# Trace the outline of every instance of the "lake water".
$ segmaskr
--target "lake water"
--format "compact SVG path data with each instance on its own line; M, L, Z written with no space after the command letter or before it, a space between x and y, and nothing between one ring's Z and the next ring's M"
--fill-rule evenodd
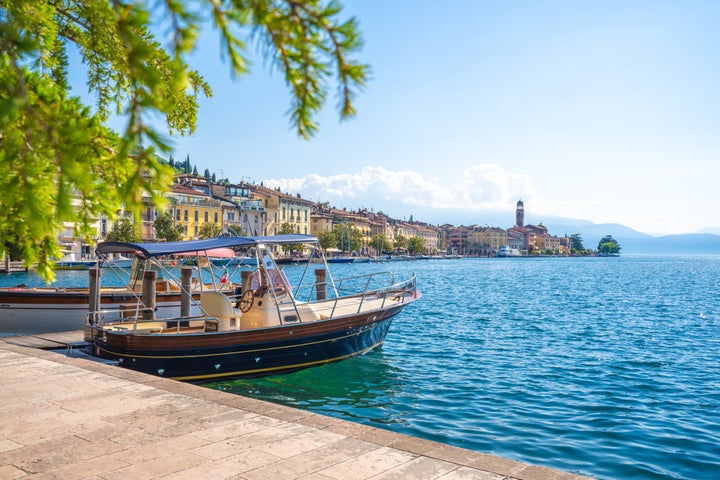
M385 268L401 274L417 272L424 297L397 316L382 350L360 358L282 376L256 380L215 383L212 387L479 451L605 479L716 479L720 472L720 257L661 257L625 256L618 258L529 258L437 260L379 265L337 265L336 275Z
M396 317L383 348L370 355L282 376L210 384L215 388L538 465L543 465L603 479L716 479L720 471L720 257L624 256L617 258L519 258L446 260L331 266L336 277L385 269L402 276L415 271L423 297ZM62 272L66 282L86 283L87 272ZM0 282L21 283L15 274ZM297 267L285 268L291 278Z

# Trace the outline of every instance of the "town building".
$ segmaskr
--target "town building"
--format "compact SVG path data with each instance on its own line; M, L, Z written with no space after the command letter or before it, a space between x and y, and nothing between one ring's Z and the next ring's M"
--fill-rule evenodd
M266 215L263 227L263 235L278 235L281 231L281 226L284 224L290 225L295 233L306 234L310 235L311 227L311 214L314 202L301 198L299 194L294 196L287 193L283 193L278 189L272 189L259 185L253 184L249 186L253 198L261 201L261 205L265 210Z
M223 229L246 235L255 236L261 235L264 229L266 214L262 199L252 197L252 193L250 187L244 184L228 184L217 184L211 185L211 191L213 196L230 203L223 204Z

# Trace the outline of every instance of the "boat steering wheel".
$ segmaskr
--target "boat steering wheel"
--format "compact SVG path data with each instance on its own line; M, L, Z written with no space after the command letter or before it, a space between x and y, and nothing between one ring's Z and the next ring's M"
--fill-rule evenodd
M254 301L254 294L252 290L249 290L242 294L239 304L240 311L244 313L248 311L252 308Z

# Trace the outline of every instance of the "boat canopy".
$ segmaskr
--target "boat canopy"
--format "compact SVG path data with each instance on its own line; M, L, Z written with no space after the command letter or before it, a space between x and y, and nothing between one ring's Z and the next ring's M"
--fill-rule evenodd
M96 254L127 253L139 254L147 258L195 252L207 252L217 249L239 247L249 247L260 244L278 244L311 243L317 242L317 237L308 235L296 234L247 237L221 237L209 239L169 242L152 242L146 243L124 242L101 242L96 249Z

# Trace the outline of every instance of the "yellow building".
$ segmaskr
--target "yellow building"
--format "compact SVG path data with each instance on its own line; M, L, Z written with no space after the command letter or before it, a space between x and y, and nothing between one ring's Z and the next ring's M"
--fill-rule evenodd
M473 240L480 248L480 254L484 255L488 255L493 252L497 252L501 246L508 244L508 234L506 230L496 227L480 227L474 232Z
M197 239L200 228L203 224L212 223L222 229L222 207L220 201L212 198L210 194L187 185L176 184L171 187L171 191L166 194L170 204L169 209L176 223L184 228L183 240Z

